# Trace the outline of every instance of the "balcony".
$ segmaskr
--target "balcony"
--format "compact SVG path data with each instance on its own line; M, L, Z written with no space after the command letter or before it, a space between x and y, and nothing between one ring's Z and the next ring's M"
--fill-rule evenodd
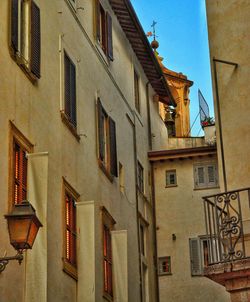
M206 255L208 263L204 270L205 276L218 283L224 286L228 292L230 292L232 301L249 301L250 295L250 209L250 188L236 190L203 197L207 240L207 251ZM245 295L246 300L244 300L242 295Z

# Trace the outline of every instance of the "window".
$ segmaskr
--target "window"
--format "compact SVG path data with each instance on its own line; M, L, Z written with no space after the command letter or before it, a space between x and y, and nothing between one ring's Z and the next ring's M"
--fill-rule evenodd
M77 239L76 216L76 203L79 196L71 186L64 180L64 194L63 198L65 211L64 222L65 220L65 231L64 236L65 240L64 247L64 271L76 279L77 277Z
M103 206L102 210L103 228L103 268L104 288L103 286L104 292L104 296L108 296L106 297L111 298L113 297L113 286L112 265L112 249L111 234L111 230L112 230L115 223L114 219L112 217L107 210Z
M28 161L26 155L27 152L30 153L32 152L33 146L15 126L11 122L10 125L11 132L10 157L11 158L10 165L10 199L9 197L10 203L10 209L13 204L17 204L22 202L22 201L27 199L27 177Z
M167 170L166 173L166 187L170 187L177 186L176 170Z
M216 163L207 163L203 164L198 164L194 166L194 175L195 187L196 189L203 188L215 187L218 186L218 176L217 167Z
M191 274L192 276L203 275L204 273L204 267L207 267L209 263L209 259L208 250L210 249L214 256L218 255L218 241L214 239L207 238L206 236L200 236L198 237L189 239L190 252L191 270Z
M108 115L102 106L100 99L99 98L97 102L98 120L98 152L99 162L100 166L107 175L107 176L112 178L112 176L118 176L117 161L116 138L116 131L115 122Z
M138 190L142 193L144 193L144 170L142 166L138 160L137 165L137 173L138 181L137 179L138 183Z
M140 104L139 89L139 77L136 71L134 69L134 90L135 106L136 110L140 113Z
M158 274L161 275L167 275L171 274L171 258L170 256L166 256L164 257L159 257L158 260Z
M113 51L112 30L112 19L108 12L104 10L104 9L99 0L96 0L96 8L97 14L96 12L97 24L97 30L96 28L97 36L97 40L106 56L112 61L113 61Z
M64 112L68 120L73 127L76 127L77 123L76 118L76 70L75 66L72 61L69 57L65 51L64 56L64 106L65 104Z
M10 43L12 56L21 67L34 79L40 78L40 10L33 0L11 0L11 23L10 21L11 28Z

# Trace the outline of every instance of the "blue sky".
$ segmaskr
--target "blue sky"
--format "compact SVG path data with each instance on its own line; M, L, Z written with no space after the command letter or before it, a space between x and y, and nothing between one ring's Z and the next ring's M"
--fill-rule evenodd
M131 0L137 14L145 32L152 31L152 23L154 19L157 23L156 28L157 39L160 44L158 49L159 55L165 58L163 62L166 67L175 71L187 75L190 80L194 81L194 85L191 87L190 94L191 106L190 104L191 125L199 111L198 96L198 89L200 89L209 105L210 111L210 116L214 116L213 109L213 103L210 68L208 42L206 18L205 0ZM199 117L192 130L192 135L196 136L199 132L199 136L204 134L200 130Z

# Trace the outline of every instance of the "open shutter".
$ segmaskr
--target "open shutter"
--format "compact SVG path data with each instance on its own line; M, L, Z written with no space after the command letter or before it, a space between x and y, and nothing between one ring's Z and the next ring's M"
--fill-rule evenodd
M70 105L70 60L66 53L65 52L64 59L64 109L65 113L69 118L70 116L70 110L71 112Z
M97 102L97 106L98 124L98 135L99 153L99 158L102 162L104 160L105 154L104 137L104 127L103 114L103 110L101 102L99 98L98 98Z
M12 0L11 3L11 46L16 53L18 50L18 0Z
M100 5L99 0L96 0L96 17L95 15L96 19L95 17L96 21L96 36L97 40L101 41L100 40Z
M30 64L31 72L38 78L40 78L40 51L41 53L40 47L41 49L40 40L40 10L38 6L32 1L31 4L31 60Z
M109 132L110 140L110 170L111 174L117 177L118 176L117 167L117 158L116 141L116 132L115 123L110 117L109 120L109 128L110 134Z
M191 275L194 276L198 275L202 275L201 255L201 253L200 242L198 238L191 238L190 240L189 238L190 252L191 270Z
M108 12L106 14L107 30L107 54L109 59L113 61L113 48L112 31L112 19Z
M70 101L71 99L70 104L71 109L70 112L71 112L70 116L70 120L75 127L76 127L77 123L76 118L76 70L75 66L71 61L70 63Z

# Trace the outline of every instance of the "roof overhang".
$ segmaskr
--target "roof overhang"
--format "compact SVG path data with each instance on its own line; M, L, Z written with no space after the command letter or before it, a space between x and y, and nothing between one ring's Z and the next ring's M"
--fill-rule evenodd
M148 40L132 5L130 0L109 0L112 8L136 55L138 59L141 64L149 82L155 91L159 96L159 100L164 103L170 105L176 106L175 100L172 96L162 70L160 66Z
M153 162L165 160L182 159L195 157L208 156L216 155L217 154L217 150L215 146L203 146L205 147L186 148L180 149L164 150L156 151L152 151L148 152L148 156L150 161Z

